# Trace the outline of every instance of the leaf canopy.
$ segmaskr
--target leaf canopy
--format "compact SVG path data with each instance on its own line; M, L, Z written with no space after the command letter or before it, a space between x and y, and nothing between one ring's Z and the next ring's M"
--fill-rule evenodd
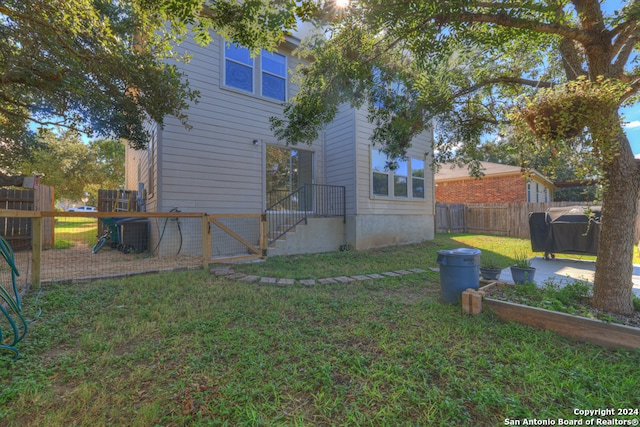
M198 93L190 89L184 76L175 65L169 65L167 59L189 60L176 54L175 48L189 31L201 44L211 42L210 30L217 31L229 40L255 49L261 46L271 48L281 41L286 30L295 26L295 13L305 10L293 1L273 1L137 0L116 1L112 0L7 0L0 3L0 105L0 137L6 149L23 145L31 133L30 124L61 127L93 135L127 139L133 148L145 148L147 140L144 124L148 118L162 126L167 115L175 116L187 126L187 107L198 99Z

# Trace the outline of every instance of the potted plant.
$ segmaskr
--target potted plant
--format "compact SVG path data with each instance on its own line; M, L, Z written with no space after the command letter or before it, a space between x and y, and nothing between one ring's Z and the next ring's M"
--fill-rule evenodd
M514 255L515 264L510 267L511 272L514 283L519 284L530 282L534 281L535 272L535 268L531 266L531 262L529 259L527 254L523 252L519 252Z
M481 255L480 262L480 271L481 277L485 280L498 280L503 267L498 256L492 252L486 252Z

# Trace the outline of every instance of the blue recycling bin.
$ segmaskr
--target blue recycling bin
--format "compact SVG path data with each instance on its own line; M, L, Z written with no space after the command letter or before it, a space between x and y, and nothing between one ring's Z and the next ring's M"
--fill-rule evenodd
M444 250L438 251L437 263L440 265L440 276L442 300L446 303L451 304L459 304L461 299L461 295L463 291L469 288L478 289L480 273L480 258L481 250L473 248L455 248L457 249Z

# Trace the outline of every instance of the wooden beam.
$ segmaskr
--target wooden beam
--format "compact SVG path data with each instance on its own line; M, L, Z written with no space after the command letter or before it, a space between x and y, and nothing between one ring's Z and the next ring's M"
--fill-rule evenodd
M215 218L209 217L209 220L228 234L234 238L245 246L251 251L255 254L260 255L260 250L255 248L255 246L233 231L220 222Z

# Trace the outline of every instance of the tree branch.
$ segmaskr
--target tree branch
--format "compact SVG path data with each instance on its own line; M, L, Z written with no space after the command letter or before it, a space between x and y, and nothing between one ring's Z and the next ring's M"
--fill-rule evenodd
M640 89L640 76L634 76L633 82L629 85L629 90L622 95L620 102L622 103L626 100L637 94Z
M622 22L610 30L609 33L611 37L615 37L620 34L626 31L628 27L632 27L636 25L640 16L640 10L638 7L638 1L634 0L628 4L625 8L629 10L636 8L636 12L631 14L627 16L627 20Z
M534 87L539 87L548 88L553 86L553 82L546 82L535 80L506 76L502 76L496 78L484 80L473 85L467 88L454 93L453 97L455 98L472 93L482 88L490 85L502 83L506 84L523 85Z
M595 33L605 33L606 31L601 5L599 0L570 0L576 10L581 27L586 32L590 32L596 30Z
M56 73L45 73L39 70L34 68L30 68L29 72L15 73L11 73L5 74L0 76L0 85L23 84L28 84L28 75L36 75L41 79L47 81L52 82L61 80L65 75L71 71L70 69L63 69Z
M583 69L582 65L583 63L583 59L575 45L574 41L563 37L559 44L559 49L563 67L568 80L574 80L578 77L588 75L587 71Z
M615 35L615 39L612 46L614 53L618 53L626 46L627 42L638 30L637 25L637 21L630 21L626 24L628 24L623 31L620 32Z
M481 13L459 13L461 14L449 15L440 14L429 17L425 24L433 20L436 24L459 23L484 23L493 24L507 28L526 29L539 33L559 35L582 43L587 44L593 41L593 37L585 31L555 23L546 23L519 18L515 18L504 13L489 14Z
M638 28L639 27L635 26L628 36L622 34L617 37L616 42L621 38L624 37L624 43L614 51L617 52L617 57L612 65L614 75L622 75L624 71L624 68L634 50L636 43L640 40L640 36L638 33Z
M12 18L17 18L25 21L29 21L35 24L49 29L53 33L60 43L63 46L70 52L77 57L84 60L89 60L90 56L79 52L65 40L63 36L59 32L57 28L46 21L32 16L19 13L7 7L0 3L0 13L1 13Z

